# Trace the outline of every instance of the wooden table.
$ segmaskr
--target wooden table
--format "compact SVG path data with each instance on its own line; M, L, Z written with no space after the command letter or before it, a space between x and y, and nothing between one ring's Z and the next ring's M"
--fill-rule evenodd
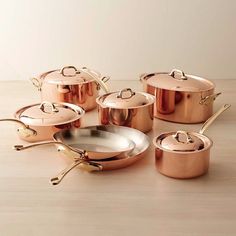
M76 235L107 235L111 236L122 235L136 235L187 236L236 235L236 137L236 80L216 80L217 90L223 93L215 103L215 110L225 103L231 103L232 107L221 116L207 132L208 136L212 137L214 144L211 154L211 163L209 173L202 177L189 180L177 180L166 177L158 173L154 165L154 149L151 145L147 154L143 159L131 166L123 169L93 174L83 172L77 169L71 172L59 186L50 186L49 179L68 164L68 160L57 154L54 147L43 147L17 152L12 149L12 145L24 143L17 137L14 125L1 122L0 145L0 236L7 236ZM11 117L15 110L23 106L39 101L39 95L29 81L6 81L0 83L0 117L6 118ZM155 119L154 128L148 135L151 139L162 132L180 129L193 130L199 130L201 125L183 125L166 122ZM111 87L115 90L129 86L134 89L141 89L140 83L136 81L112 81ZM85 125L97 124L97 111L87 112Z

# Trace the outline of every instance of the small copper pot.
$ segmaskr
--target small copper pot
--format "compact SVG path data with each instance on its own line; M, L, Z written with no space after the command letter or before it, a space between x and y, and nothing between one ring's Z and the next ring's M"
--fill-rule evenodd
M66 129L71 128L79 128L81 123L80 119L84 115L85 111L80 107L72 104L64 103L56 103L44 102L40 104L35 104L24 107L18 110L15 114L15 119L0 119L0 121L8 121L13 122L17 124L17 133L21 139L29 142L33 142L47 140L51 140L55 132Z
M142 82L144 87L144 91L153 95L156 97L156 102L154 108L154 116L161 119L174 122L183 123L200 123L206 121L213 113L213 103L216 98L221 93L214 93L215 85L210 81L206 79L196 76L192 75L187 75L181 70L174 69L169 73L163 72L148 74L144 74L139 78Z
M212 140L203 134L204 132L215 119L223 112L231 106L226 103L221 109L205 122L201 129L199 133L195 132L191 132L181 131L164 133L155 138L154 138L153 142L155 146L155 154L156 166L159 172L167 176L175 178L183 179L196 177L205 174L208 170L209 166L210 154L210 150L212 146Z
M137 92L132 91L130 88L127 88L117 92L109 93L103 95L97 98L99 120L100 124L105 125L109 124L129 127L137 129L143 132L147 132L151 130L153 125L153 106L155 101L155 97L147 93Z
M77 105L81 107L86 111L96 108L96 99L99 95L99 91L101 87L107 94L108 89L105 82L109 80L109 77L101 77L100 73L96 72L84 67L79 69L73 66L66 66L59 70L55 70L44 73L39 76L39 78L32 78L31 80L41 93L41 97L42 101L61 102L69 103Z

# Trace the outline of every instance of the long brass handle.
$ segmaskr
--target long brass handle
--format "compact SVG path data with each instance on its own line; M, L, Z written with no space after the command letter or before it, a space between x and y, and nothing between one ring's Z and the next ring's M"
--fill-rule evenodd
M207 129L215 120L219 115L229 108L230 108L231 105L230 104L226 104L224 105L214 114L203 124L199 132L201 134L203 134Z
M76 161L71 164L59 173L54 177L50 179L50 182L54 185L58 185L67 174L73 169L77 166L82 163L82 160L77 160L79 161Z
M90 69L89 69L85 67L82 67L84 68L77 70L84 73L90 76L91 77L101 86L105 93L108 93L109 91L108 87L107 86L104 81L105 79L104 77L102 78L101 79L99 75L98 77L98 74L95 76ZM107 76L106 79L107 80L109 80Z
M71 164L60 172L54 177L50 179L50 182L54 185L58 185L67 174L73 169L77 166L81 167L80 168L89 172L95 171L99 171L102 170L102 165L95 163L89 162L82 160L77 160Z
M1 121L12 122L16 123L21 127L18 127L17 132L21 135L19 136L27 138L31 136L36 136L37 134L37 132L33 129L32 129L27 125L22 122L22 121L15 119L0 119L0 123Z
M42 142L36 143L29 145L25 146L21 145L16 145L15 144L14 149L18 151L24 150L35 147L45 145L49 145L54 144L58 145L57 151L64 152L65 155L70 156L77 159L87 159L88 157L88 156L87 152L83 150L75 149L64 143L57 141L45 141L47 142ZM79 154L79 158L78 156Z

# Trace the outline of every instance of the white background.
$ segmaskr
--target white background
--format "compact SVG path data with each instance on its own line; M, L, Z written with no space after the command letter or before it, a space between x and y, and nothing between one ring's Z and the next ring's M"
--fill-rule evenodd
M1 80L9 80L28 79L32 76L48 70L59 68L64 65L88 66L110 76L114 79L136 79L141 72L168 71L175 67L182 69L187 73L200 75L211 79L226 78L236 78L236 0L83 0L0 0L0 64Z

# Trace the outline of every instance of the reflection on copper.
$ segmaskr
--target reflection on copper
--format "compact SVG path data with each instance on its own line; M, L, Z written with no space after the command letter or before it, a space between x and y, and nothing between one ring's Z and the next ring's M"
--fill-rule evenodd
M98 114L100 123L104 125L108 125L109 124L123 126L134 128L139 130L143 132L147 132L151 130L152 129L153 121L153 104L150 104L150 105L138 108L120 109L103 107L99 105L98 110Z
M85 110L87 111L95 108L96 106L96 97L97 99L99 93L97 83L93 81L90 82L82 84L68 85L59 85L46 83L42 85L41 96L43 101L45 100L49 101L58 102L62 102L71 103L77 105L81 107Z
M208 96L214 94L214 89L209 90L201 92L185 92L170 90L161 89L150 85L144 84L144 91L153 95L156 97L156 100L154 108L154 116L161 119L174 122L183 123L200 123L206 121L213 113L213 101L205 104L201 104L200 102L203 98Z

